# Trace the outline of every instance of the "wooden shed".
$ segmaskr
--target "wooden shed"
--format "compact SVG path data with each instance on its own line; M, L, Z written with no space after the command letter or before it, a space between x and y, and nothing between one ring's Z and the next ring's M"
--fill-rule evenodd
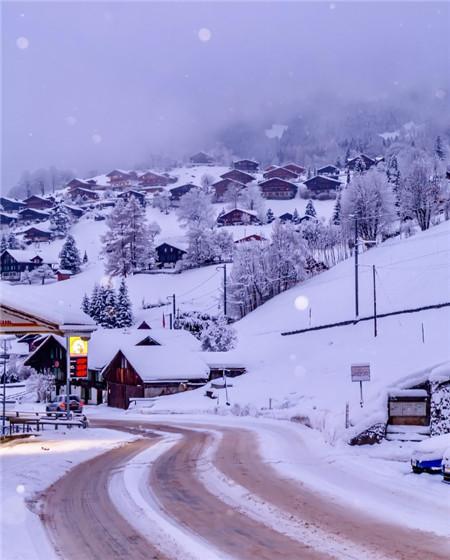
M410 389L406 390L390 391L388 399L388 411L389 419L388 423L391 425L401 425L428 426L430 423L430 396L426 389Z

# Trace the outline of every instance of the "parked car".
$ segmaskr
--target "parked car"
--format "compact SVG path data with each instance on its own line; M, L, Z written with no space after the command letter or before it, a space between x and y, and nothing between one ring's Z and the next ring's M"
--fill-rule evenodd
M65 395L59 395L50 403L46 407L47 416L57 415L57 413L67 412L67 400ZM71 412L82 413L83 409L84 402L76 395L71 394L69 397L69 407Z
M442 467L443 481L446 483L450 484L450 446L444 453L442 461Z
M412 471L417 474L425 472L433 474L441 474L444 454L450 445L450 434L444 434L442 435L432 437L419 443L411 457L411 463Z

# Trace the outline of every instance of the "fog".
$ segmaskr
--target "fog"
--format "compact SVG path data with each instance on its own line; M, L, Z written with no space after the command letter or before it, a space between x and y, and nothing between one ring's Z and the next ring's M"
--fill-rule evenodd
M258 120L279 122L319 99L326 117L328 96L344 100L397 100L418 90L423 98L446 100L449 83L449 4L429 2L199 2L4 2L3 6L3 83L2 170L3 188L11 188L23 170L52 166L73 169L79 176L93 169L101 171L113 166L129 168L154 153L180 157L213 144L218 133L235 122Z

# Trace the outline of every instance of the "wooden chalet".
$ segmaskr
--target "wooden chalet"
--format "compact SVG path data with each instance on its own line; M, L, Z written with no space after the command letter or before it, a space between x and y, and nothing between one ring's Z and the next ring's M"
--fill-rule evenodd
M121 170L114 169L106 175L110 184L114 187L118 187L129 186L130 182L132 178L129 172Z
M248 224L259 224L260 222L255 212L245 209L235 208L218 216L216 222L221 226L247 225Z
M331 177L332 179L336 179L339 177L340 169L334 165L324 165L323 167L319 167L319 169L317 169L317 175L321 175L324 177Z
M70 216L74 218L78 219L82 217L84 213L83 209L77 206L69 204L63 204L64 207L67 211Z
M197 186L191 183L188 183L183 185L171 188L169 192L170 192L170 199L172 203L175 202L179 202L182 196L183 196L189 192L194 188L198 188Z
M280 178L271 178L259 184L261 191L262 196L267 199L276 199L281 200L292 199L296 197L297 191L297 186L290 182Z
M17 214L9 214L4 212L0 212L0 226L5 226L9 227L16 223L18 219L18 218Z
M236 188L241 189L245 188L245 185L237 181L227 178L225 178L212 184L212 188L214 192L213 197L213 202L223 202L225 198L225 195L227 191L231 186L235 186Z
M288 212L286 212L279 216L279 219L281 223L293 222L293 214Z
M132 197L133 197L143 206L145 206L145 193L139 192L141 191L133 190L132 189L123 192L118 195L117 198L120 198L126 201L127 201Z
M32 353L24 360L24 365L32 367L39 373L51 373L55 378L55 387L57 396L60 392L61 388L65 386L66 380L66 350L64 338L56 335L49 335L41 337L34 341L33 345L34 347Z
M96 184L94 180L89 180L87 181L82 179L74 178L66 184L66 188L70 191L71 191L76 188L82 188L89 189L93 188Z
M139 185L145 187L162 187L166 186L172 182L171 178L165 175L160 174L150 171L148 171L139 176Z
M272 165L267 166L264 170L264 172L268 172L277 168L278 166L272 164Z
M49 209L54 207L55 203L54 199L50 198L45 198L41 196L37 195L32 195L23 201L26 207L26 208L40 210L44 210Z
M282 166L283 169L286 169L294 173L298 176L299 176L305 173L306 169L304 167L294 163L289 163Z
M214 158L206 153L204 152L198 152L190 157L190 161L191 165L213 165L214 163Z
M264 242L268 240L264 237L260 235L256 234L251 234L235 241L233 242L236 244L246 243L251 242Z
M91 189L77 186L73 188L70 192L70 196L72 200L78 200L80 199L87 202L88 201L99 200L99 193Z
M24 240L29 243L34 243L47 242L51 241L53 237L53 233L46 229L33 226L22 231L23 237Z
M156 263L159 268L170 268L175 267L176 263L183 258L184 254L186 254L185 250L173 244L167 242L163 242L155 248L157 255L157 263Z
M18 212L19 220L25 222L36 222L48 220L50 217L50 213L46 211L33 208L26 208Z
M225 173L220 176L223 179L230 179L234 181L238 182L244 185L246 185L254 181L255 181L255 177L247 173L240 170L234 169Z
M235 170L238 170L244 172L250 173L254 173L258 172L259 167L259 163L256 161L247 159L244 159L233 162L233 166Z
M376 159L371 158L365 154L361 154L346 161L346 167L352 171L354 170L358 160L361 159L363 162L366 170L370 169L371 167L376 165L377 163Z
M2 208L6 213L11 212L15 212L20 210L26 207L25 203L19 200L6 197L0 197L0 204Z
M286 181L298 179L298 174L291 171L283 167L277 167L269 171L265 171L263 174L264 179L268 180L269 179L274 179L274 178L286 180Z
M311 191L316 193L317 192L335 191L340 188L341 183L339 180L331 178L326 176L317 175L309 179L304 182L305 186Z
M35 252L28 250L15 250L7 249L2 252L0 256L0 271L2 280L16 281L20 281L21 274L26 271L31 271L39 267L44 264L43 258Z

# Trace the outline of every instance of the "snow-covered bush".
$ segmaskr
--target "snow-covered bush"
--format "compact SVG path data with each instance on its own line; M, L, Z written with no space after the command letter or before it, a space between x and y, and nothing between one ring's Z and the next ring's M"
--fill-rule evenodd
M235 329L230 325L225 317L221 316L215 322L211 322L203 332L201 338L202 350L211 352L226 351L233 349L235 345L237 337Z
M446 383L432 382L431 391L431 419L430 423L431 431L431 435L440 435L446 433L450 433L450 382Z
M37 402L46 402L50 400L55 387L55 377L50 373L39 373L35 371L26 379L26 387L27 391L36 393Z

